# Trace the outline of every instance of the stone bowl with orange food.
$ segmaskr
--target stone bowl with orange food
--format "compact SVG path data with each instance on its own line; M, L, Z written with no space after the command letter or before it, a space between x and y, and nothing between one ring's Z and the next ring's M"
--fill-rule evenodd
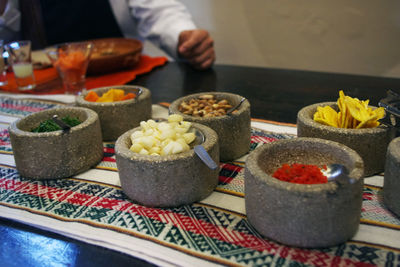
M375 127L361 128L343 128L324 124L319 122L314 119L316 112L323 107L328 108L334 113L341 110L339 107L338 102L325 102L321 103L318 103L304 107L298 112L297 119L297 133L298 137L312 137L325 139L341 143L355 150L362 158L364 162L364 172L365 176L373 175L384 171L386 153L388 145L394 137L394 132L391 127L381 124L376 120L371 123ZM375 110L378 108L373 106L368 106L371 110ZM347 118L352 115L346 114ZM365 105L367 106L368 102L364 102ZM343 95L342 95L342 97L348 97ZM355 124L353 122L348 124ZM348 110L350 108L344 108Z
M187 121L203 124L211 128L217 132L219 138L220 156L220 161L229 161L237 159L247 153L250 149L251 135L251 125L250 104L248 100L239 95L225 92L205 92L185 96L175 100L171 104L169 108L169 114L180 114ZM228 114L230 109L240 104L232 113Z
M360 156L353 150L337 142L316 138L295 138L272 142L259 147L250 153L246 161L245 170L245 202L247 218L252 225L264 236L284 244L292 246L313 248L333 246L344 242L354 236L358 229L361 212L363 185L363 162ZM348 171L348 178L354 183L342 183L320 179L319 183L309 184L308 180L298 181L287 181L276 175L277 171L287 164L290 166L301 165L301 169L309 170L301 174L307 179L316 172L310 167L320 168L334 163L344 165Z
M125 132L138 126L141 121L151 118L152 110L151 93L149 89L139 86L124 85L126 86L118 86L97 88L83 92L81 95L77 96L76 103L77 106L84 107L94 110L99 115L102 133L104 141L114 141Z

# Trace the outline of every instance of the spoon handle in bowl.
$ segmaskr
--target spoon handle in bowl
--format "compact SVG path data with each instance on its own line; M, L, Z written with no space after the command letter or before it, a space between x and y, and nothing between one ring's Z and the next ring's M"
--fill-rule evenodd
M198 145L194 147L194 150L195 152L204 163L212 170L216 170L218 167L218 166L215 162L210 156L203 146L199 145Z
M239 108L241 105L241 104L247 99L243 97L238 104L228 110L226 113L228 115L230 114Z
M57 125L61 127L64 132L69 131L71 127L67 124L63 122L63 121L59 119L57 115L54 115L52 118L52 119Z

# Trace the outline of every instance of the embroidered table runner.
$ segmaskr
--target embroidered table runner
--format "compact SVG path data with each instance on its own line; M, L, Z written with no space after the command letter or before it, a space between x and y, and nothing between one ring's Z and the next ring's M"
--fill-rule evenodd
M67 179L61 179L38 181L20 177L16 170L7 128L12 121L34 112L63 105L62 103L39 100L16 99L3 96L0 101L0 216L90 243L126 253L163 266L193 266L216 265L247 266L375 266L400 266L400 220L384 207L382 200L383 175L379 175L366 178L363 195L363 204L359 231L353 239L341 245L322 249L304 249L285 246L263 237L246 220L244 200L244 157L232 162L220 164L219 183L216 189L208 198L195 204L174 208L149 208L133 203L121 191L114 153L114 143L104 143L104 158L95 168ZM260 120L252 120L252 137L251 150L265 143L287 138L295 138L296 130L295 126ZM153 116L157 118L167 116L166 109L158 105L153 105Z

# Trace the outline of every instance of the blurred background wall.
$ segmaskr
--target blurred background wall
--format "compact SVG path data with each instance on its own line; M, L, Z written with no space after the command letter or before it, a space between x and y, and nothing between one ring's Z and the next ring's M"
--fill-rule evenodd
M225 64L309 70L392 77L400 77L400 0L337 0L333 1L313 0L180 0L188 7L198 27L209 30L215 42L218 64ZM154 47L146 45L147 51L153 51Z

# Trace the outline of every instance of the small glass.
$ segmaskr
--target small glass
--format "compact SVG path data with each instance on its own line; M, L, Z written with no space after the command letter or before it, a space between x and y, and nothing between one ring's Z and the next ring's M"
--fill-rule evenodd
M7 66L5 64L4 57L3 59L4 47L3 45L4 41L2 40L0 40L0 86L3 86L8 84L7 78L6 76L6 72Z
M31 42L27 40L22 41L18 41L7 44L5 47L8 53L8 58L9 62L12 67L19 90L24 91L30 90L34 89L36 85L33 71L33 67L31 57Z
M86 89L85 81L86 79L86 73L90 58L93 48L93 44L89 42L77 42L73 43L67 43L59 45L46 49L46 53L53 65L57 70L63 82L66 94L70 94L79 95L82 91Z

